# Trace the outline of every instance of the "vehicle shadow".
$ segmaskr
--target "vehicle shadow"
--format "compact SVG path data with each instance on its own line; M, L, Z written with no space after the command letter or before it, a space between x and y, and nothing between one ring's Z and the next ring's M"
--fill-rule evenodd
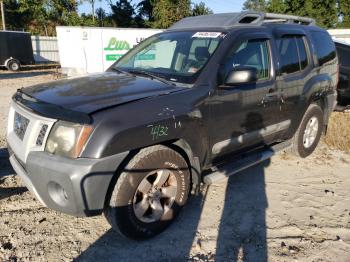
M267 204L265 189L264 168L270 164L268 160L258 165L248 169L229 178L227 184L225 200L222 207L223 212L221 216L219 229L215 229L212 235L217 237L215 261L267 261L266 232L265 211ZM89 261L94 262L97 258L102 261L116 261L116 257L120 261L184 261L189 260L191 251L195 245L197 233L201 229L200 224L202 216L210 217L213 210L203 208L204 201L214 201L206 198L205 189L201 195L192 197L175 222L165 231L157 237L141 242L128 239L121 236L111 229L109 230L73 261ZM195 256L202 258L208 258L206 251L197 250Z
M6 186L5 180L7 176L14 174L14 172L9 161L8 157L8 153L6 148L0 148L0 201L4 199L8 198L14 195L18 195L22 194L27 191L27 187L14 187L10 186L10 187Z

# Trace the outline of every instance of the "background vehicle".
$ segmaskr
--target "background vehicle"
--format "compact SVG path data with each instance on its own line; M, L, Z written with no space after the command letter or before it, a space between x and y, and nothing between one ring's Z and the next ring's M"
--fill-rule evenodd
M27 65L35 63L33 53L31 38L29 33L22 32L6 31L0 31L0 66L5 66L8 70L15 71L19 71L21 66L22 65Z
M350 104L350 45L346 43L336 41L335 44L338 53L339 61L339 66L340 70L339 75L339 82L337 90L338 92L338 99L339 103L343 105L347 105Z
M7 139L9 146L11 164L30 189L44 205L56 210L78 216L98 215L104 212L112 227L128 237L142 239L154 236L166 228L174 219L186 202L190 192L197 193L201 182L210 184L271 157L276 151L289 147L299 157L306 157L314 151L336 103L336 90L338 75L338 61L334 44L327 32L315 26L313 19L291 16L250 12L192 17L183 19L164 32L153 36L128 52L105 73L54 82L22 89L15 93L9 115Z

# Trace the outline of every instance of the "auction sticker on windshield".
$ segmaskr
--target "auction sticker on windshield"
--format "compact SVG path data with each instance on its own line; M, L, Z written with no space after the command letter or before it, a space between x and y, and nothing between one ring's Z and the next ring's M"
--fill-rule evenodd
M215 38L219 37L222 33L223 32L199 32L195 33L192 37L203 38Z

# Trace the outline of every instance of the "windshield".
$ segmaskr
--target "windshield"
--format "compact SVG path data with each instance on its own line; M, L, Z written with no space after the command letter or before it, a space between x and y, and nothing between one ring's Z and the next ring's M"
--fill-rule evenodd
M188 84L193 84L196 80L200 71L206 64L211 56L217 48L223 38L224 34L220 32L170 32L153 36L143 42L133 49L114 64L112 65L111 69L126 71L130 73L138 73L152 75L156 77L162 78L168 81L177 82Z

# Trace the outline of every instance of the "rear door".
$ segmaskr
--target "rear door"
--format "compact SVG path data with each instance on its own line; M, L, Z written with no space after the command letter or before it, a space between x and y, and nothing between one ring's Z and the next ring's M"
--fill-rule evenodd
M225 78L230 71L239 66L247 66L256 68L258 73L258 81L255 83L242 84L233 87L218 83L216 94L212 98L211 105L210 134L211 152L214 159L228 153L234 152L244 148L261 144L268 144L273 141L276 131L277 118L276 116L279 112L278 95L275 80L273 57L271 45L271 39L269 35L264 33L251 33L238 36L239 41L236 42L223 60L220 72L221 78Z
M282 35L276 39L276 47L279 59L279 69L277 77L277 88L282 95L280 103L280 107L281 111L279 115L279 122L283 122L286 126L290 127L280 134L281 139L287 138L291 135L287 132L296 129L302 116L301 112L305 111L307 103L302 96L304 87L307 82L312 76L311 72L312 68L311 63L311 55L309 49L309 44L304 34L298 34L292 35L288 35Z

